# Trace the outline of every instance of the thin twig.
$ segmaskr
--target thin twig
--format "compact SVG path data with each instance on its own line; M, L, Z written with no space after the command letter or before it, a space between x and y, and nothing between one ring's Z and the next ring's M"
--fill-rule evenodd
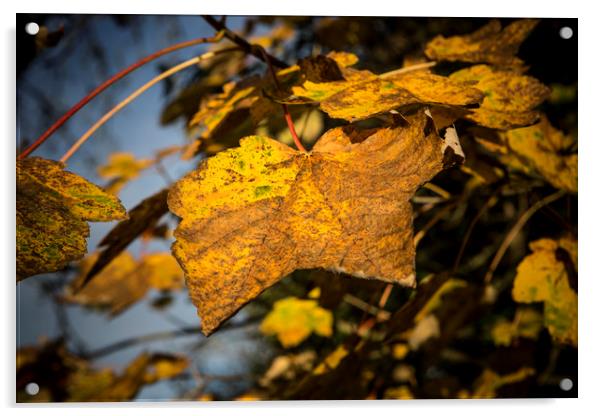
M188 60L170 68L146 83L131 94L105 114L80 137L67 151L59 160L64 163L84 144L93 133L117 113L150 88L166 78L184 69L194 65L205 59L210 58L218 54L240 49L236 47L206 53Z
M383 321L389 319L391 313L374 306L355 296L350 294L344 294L343 301L369 314L376 316L378 320Z
M426 63L421 63L402 68L385 73L379 75L380 78L386 78L418 70L427 69L435 66L438 62L424 62Z
M226 27L224 22L216 20L213 16L206 15L202 15L202 18L218 32L223 32L225 37L236 44L248 54L251 54L264 62L264 57L261 52L257 47L257 45L253 45ZM287 63L267 53L267 60L274 65L281 68L285 68L289 66Z
M200 44L217 42L223 38L223 33L219 32L216 36L199 38L175 44L155 52L141 59L112 76L89 93L65 113L52 125L18 156L19 160L26 157L40 146L45 141L68 120L96 96L113 84L135 70L148 63L158 58L167 54L181 49Z
M541 208L555 201L564 195L566 191L559 191L540 200L524 212L507 234L495 255L485 275L484 280L486 283L490 283L494 273L502 259L505 253L516 236L529 219Z

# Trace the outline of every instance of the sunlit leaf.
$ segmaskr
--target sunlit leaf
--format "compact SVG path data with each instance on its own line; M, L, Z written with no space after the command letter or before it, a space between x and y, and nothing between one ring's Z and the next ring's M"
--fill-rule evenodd
M89 235L89 227L86 221L109 221L127 218L125 210L117 198L79 176L65 170L62 163L35 157L17 161L17 281L41 273L54 272L62 269L72 261L79 259L88 251L86 239Z
M491 335L495 345L510 346L514 340L520 338L537 339L538 336L543 326L543 318L539 312L531 308L519 308L516 312L514 320L512 322L504 318L498 319L492 328Z
M260 328L263 333L267 335L276 335L283 347L287 348L296 346L303 341L313 333L325 337L330 337L332 334L332 326L333 320L332 313L328 310L321 308L315 300L304 300L293 297L289 297L275 302L273 309L265 318L262 323Z
M550 90L534 78L513 70L498 69L485 65L477 65L455 72L449 76L453 81L474 82L474 87L482 91L485 96L479 108L473 109L466 118L486 127L505 130L528 125L535 123L541 115L533 109L540 104L548 97Z
M242 306L295 269L322 268L340 271L359 277L370 278L412 286L415 282L411 198L419 186L447 166L457 153L453 148L460 145L443 141L429 125L430 120L423 112L408 118L408 126L363 130L347 127L330 130L315 145L311 154L300 153L271 139L255 136L242 139L241 147L223 152L205 162L200 168L178 182L170 192L168 200L170 210L182 218L175 235L176 241L172 249L186 273L189 291L201 317L204 334L209 334Z

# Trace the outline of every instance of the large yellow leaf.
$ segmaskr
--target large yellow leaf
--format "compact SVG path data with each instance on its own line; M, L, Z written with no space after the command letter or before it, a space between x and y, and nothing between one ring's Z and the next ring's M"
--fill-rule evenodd
M562 343L577 345L577 295L571 287L567 266L559 254L559 249L568 252L571 264L569 267L577 268L577 242L569 238L563 238L559 240L541 239L530 243L530 247L533 253L524 258L518 267L512 294L515 301L525 303L544 302L544 324L554 339Z
M442 36L438 36L428 43L425 50L426 55L431 59L442 61L458 61L474 63L488 63L498 65L512 65L517 66L522 65L522 61L515 56L521 44L539 21L532 19L522 19L514 22L502 29L501 23L497 20L493 20L472 34L446 38Z
M54 272L62 269L70 262L81 258L86 252L89 227L86 221L109 221L127 218L125 210L118 199L78 175L65 171L62 163L35 157L17 161L17 281L41 273Z
M485 96L479 108L472 110L470 114L464 117L483 126L498 129L508 129L533 124L538 120L539 114L533 109L544 101L550 93L549 89L534 78L513 70L498 69L485 65L476 65L458 71L450 75L451 79L458 82L473 82L475 87L483 92Z
M444 141L437 135L431 120L423 113L408 117L408 125L362 131L351 126L332 129L322 136L309 154L298 152L269 138L253 136L242 139L239 148L228 150L206 160L200 168L176 183L167 197L170 210L183 219L175 232L176 241L171 249L186 273L189 291L201 319L204 334L209 334L246 303L295 269L322 268L409 286L415 285L411 197L421 185L461 156L456 136L449 129Z
M299 344L313 333L321 336L328 337L332 336L332 326L333 320L332 313L325 309L321 308L315 300L305 300L292 297L288 297L274 303L273 309L265 318L262 323L260 328L263 333L267 335L276 335L279 341L285 348L297 346Z

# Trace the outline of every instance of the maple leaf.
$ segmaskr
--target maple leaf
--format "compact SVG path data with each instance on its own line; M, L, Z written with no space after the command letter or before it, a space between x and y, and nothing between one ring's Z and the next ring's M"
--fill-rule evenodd
M498 65L519 66L523 63L519 58L515 57L521 44L537 24L539 20L533 19L523 19L512 22L503 29L499 20L493 20L472 34L461 36L454 36L447 38L439 35L428 43L424 53L431 59L442 61L458 61L474 63L488 63Z
M485 96L479 108L473 109L464 117L482 126L497 129L509 129L534 124L541 115L533 109L544 101L550 93L550 89L534 78L513 70L496 69L486 65L476 65L458 71L450 75L450 79L455 81L474 82L473 86L483 92Z
M530 243L529 246L533 253L525 257L518 266L513 288L512 295L515 301L524 303L539 302L544 302L544 324L554 339L562 343L568 343L577 347L577 295L571 287L569 276L570 271L558 251L568 252L568 260L571 264L570 268L577 268L577 242L569 238L563 238L558 240L546 239L541 239Z
M312 332L324 337L330 337L332 334L332 324L333 318L331 312L319 306L316 300L305 300L291 297L280 300L274 303L273 309L264 319L260 327L261 332L267 335L277 335L278 339L284 348L295 347L312 334Z
M460 157L460 146L450 127L444 141L437 135L431 119L422 112L408 118L408 125L362 131L350 125L333 129L321 136L310 154L299 152L269 138L253 136L242 139L238 148L228 150L204 161L200 168L176 183L169 193L168 204L171 211L183 219L174 233L176 239L172 251L186 273L189 292L201 318L203 333L209 334L247 302L295 269L324 268L365 278L374 278L407 286L415 286L411 198L418 187Z
M107 193L97 186L75 174L64 170L65 164L36 157L31 157L17 162L17 281L36 274L59 271L72 261L79 259L86 253L87 247L86 239L89 235L89 227L86 221L109 221L127 218L124 208L116 197Z

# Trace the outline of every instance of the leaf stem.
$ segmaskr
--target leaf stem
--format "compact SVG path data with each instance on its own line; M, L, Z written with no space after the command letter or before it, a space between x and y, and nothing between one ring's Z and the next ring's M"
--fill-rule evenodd
M170 68L152 79L139 88L119 103L104 115L81 136L67 151L59 160L65 164L71 156L87 141L90 136L118 112L125 107L150 88L166 78L184 69L194 65L205 59L210 58L220 53L230 52L234 50L241 50L237 47L234 47L206 53L183 62Z
M531 217L541 208L555 201L564 195L566 191L559 191L540 200L529 208L522 214L506 236L496 253L485 275L484 280L486 283L490 283L494 273L502 259L505 253L516 236Z
M223 38L223 32L219 32L216 36L199 38L175 44L155 52L141 59L124 69L115 74L94 89L72 107L65 113L18 156L19 160L23 159L34 151L68 120L89 102L103 91L116 82L140 67L164 55L181 49L200 44L217 42Z

